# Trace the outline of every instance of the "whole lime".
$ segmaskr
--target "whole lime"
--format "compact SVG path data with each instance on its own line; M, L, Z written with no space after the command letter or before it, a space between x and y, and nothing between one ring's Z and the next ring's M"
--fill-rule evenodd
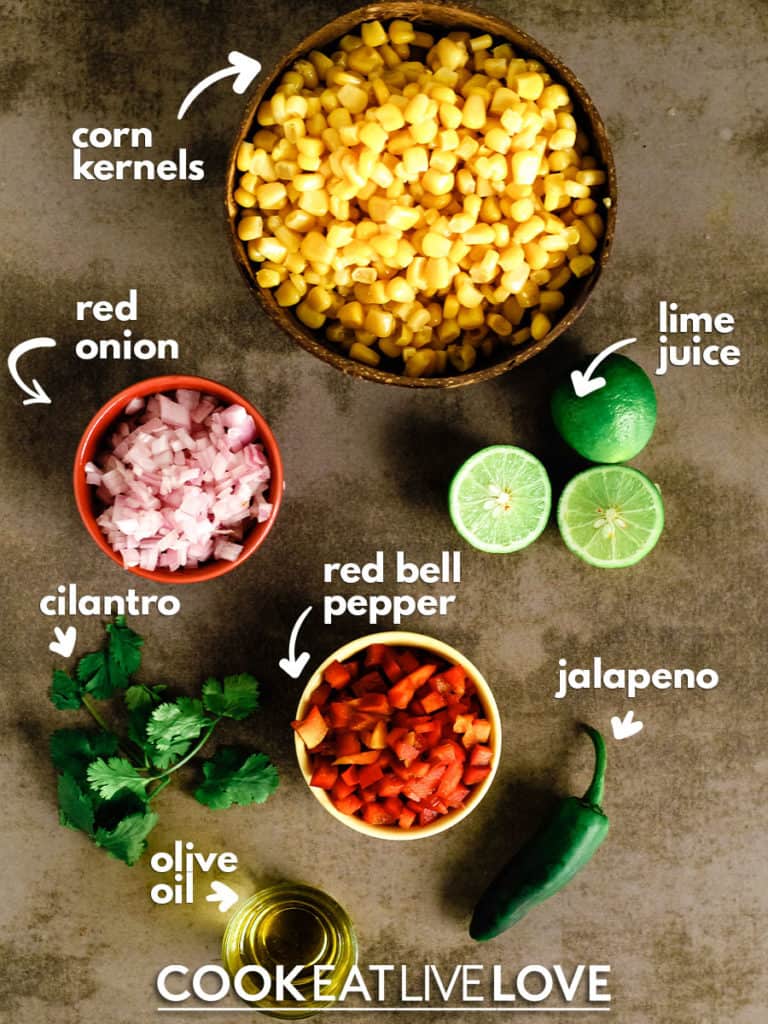
M551 411L555 425L563 438L575 451L588 460L600 463L620 463L631 459L643 449L651 437L655 426L657 411L656 395L651 380L642 368L624 355L612 355L598 366L591 377L604 377L605 385L583 397L578 398L569 375L554 391L551 401Z

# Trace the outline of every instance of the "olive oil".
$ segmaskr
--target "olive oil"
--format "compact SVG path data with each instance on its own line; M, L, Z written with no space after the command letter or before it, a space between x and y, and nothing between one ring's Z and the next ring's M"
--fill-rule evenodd
M276 999L274 990L254 1004L254 1008L274 1016L298 1019L330 1005L330 1001L314 1002L315 965L333 965L333 970L323 971L321 993L327 997L338 996L349 970L357 961L357 944L351 921L345 911L330 897L318 889L296 884L280 884L262 890L249 899L231 918L224 933L222 953L225 966L233 976L244 966L255 965L262 968L274 979L278 966L284 968L285 974L300 964L303 968L291 982L307 1002ZM251 994L259 992L260 981L246 976L243 980L243 989Z

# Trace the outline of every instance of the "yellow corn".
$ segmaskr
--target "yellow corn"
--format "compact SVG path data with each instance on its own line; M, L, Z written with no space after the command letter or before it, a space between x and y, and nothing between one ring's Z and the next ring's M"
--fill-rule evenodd
M580 254L569 260L569 267L572 273L578 278L584 277L594 269L595 263L594 259L590 256L585 254Z
M605 185L606 177L580 128L566 87L553 82L542 63L516 56L509 44L494 45L492 36L455 32L437 39L400 18L385 26L373 20L339 40L331 57L315 51L295 63L257 113L257 131L239 147L236 160L240 177L232 198L243 209L236 226L261 287L274 288L277 304L295 309L299 321L368 366L378 366L382 357L400 360L405 374L420 376L469 370L480 352L490 358L502 338L515 345L544 338L551 328L551 317L566 304L563 288L571 277L589 275L605 224L591 189Z
M237 229L238 237L244 241L248 241L259 238L263 235L263 219L259 216L248 216L243 218L239 221Z
M372 367L376 367L380 364L381 358L379 354L372 348L366 346L358 340L351 347L349 351L349 356L356 361L363 363Z
M504 317L498 314L490 314L487 319L487 323L490 329L496 334L501 337L506 337L511 334L513 325Z

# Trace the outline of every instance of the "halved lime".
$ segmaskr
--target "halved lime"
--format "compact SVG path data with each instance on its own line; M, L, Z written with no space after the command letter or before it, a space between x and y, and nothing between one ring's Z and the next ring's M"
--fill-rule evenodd
M456 473L449 490L449 511L454 525L463 538L479 550L496 553L509 553L526 547L540 535L547 523L551 508L551 486L545 468L537 458L525 450L512 446L497 445L482 449L469 458Z
M557 510L558 523L563 539L570 550L591 565L606 568L623 568L637 563L653 549L664 528L664 507L658 487L642 473L630 467L612 465L592 467L573 478L564 489Z

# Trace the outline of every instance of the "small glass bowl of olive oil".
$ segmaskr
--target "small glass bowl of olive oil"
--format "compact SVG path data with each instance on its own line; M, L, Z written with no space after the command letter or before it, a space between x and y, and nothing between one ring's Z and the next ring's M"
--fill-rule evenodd
M321 890L300 884L282 883L261 890L244 903L229 920L223 937L222 954L225 967L233 977L243 966L260 966L273 980L279 964L286 974L299 964L303 968L291 982L307 1002L279 1001L274 998L274 991L251 1004L256 1010L277 1017L300 1019L332 1005L332 998L338 996L349 971L357 962L357 941L350 918L341 906ZM315 966L332 965L334 969L322 972L322 1002L315 1002ZM255 996L261 988L260 978L252 980L246 975L241 982L243 990Z

